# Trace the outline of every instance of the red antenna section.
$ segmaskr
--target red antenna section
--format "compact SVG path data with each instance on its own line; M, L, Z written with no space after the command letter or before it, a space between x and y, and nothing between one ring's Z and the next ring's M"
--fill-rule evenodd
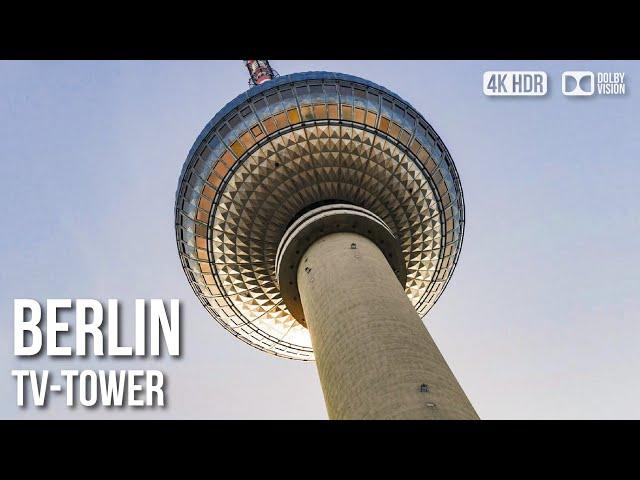
M268 60L244 60L245 64L249 72L250 76L249 84L253 85L260 85L279 75L270 65Z

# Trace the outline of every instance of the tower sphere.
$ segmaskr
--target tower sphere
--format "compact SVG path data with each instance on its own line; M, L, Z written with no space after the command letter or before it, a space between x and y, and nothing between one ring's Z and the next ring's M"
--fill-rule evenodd
M211 315L231 333L257 348L282 357L303 360L314 360L310 336L300 312L292 314L282 294L288 286L279 284L277 258L284 235L309 213L333 204L344 210L364 209L374 215L364 221L378 222L380 232L389 231L402 258L403 274L397 273L407 295L421 317L434 305L448 282L457 262L464 231L464 203L459 177L447 148L428 122L411 105L392 92L365 79L339 73L311 72L281 76L252 88L227 104L204 128L191 149L184 164L176 194L175 224L178 250L185 274L198 298ZM287 295L295 296L295 287Z

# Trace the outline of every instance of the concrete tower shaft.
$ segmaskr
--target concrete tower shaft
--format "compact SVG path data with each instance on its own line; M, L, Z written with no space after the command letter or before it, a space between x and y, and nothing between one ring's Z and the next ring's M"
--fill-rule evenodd
M329 417L333 419L478 419L477 415L404 291L406 273L395 259L400 257L401 246L381 219L361 208L342 204L321 206L308 212L291 225L283 237L278 254L277 272L283 298L292 314L309 329Z
M372 241L358 234L345 232L331 234L316 241L306 252L298 270L298 283L306 320L310 333L329 417L333 419L479 419L476 413L407 296L382 252Z

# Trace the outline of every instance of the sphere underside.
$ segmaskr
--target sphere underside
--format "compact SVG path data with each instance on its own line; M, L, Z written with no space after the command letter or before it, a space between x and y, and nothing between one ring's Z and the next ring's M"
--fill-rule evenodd
M303 360L314 359L309 333L289 312L280 295L275 270L276 251L286 229L306 208L328 202L341 202L365 208L381 218L400 241L407 272L405 292L422 317L440 296L455 266L462 239L464 224L464 207L459 179L448 151L428 123L405 102L387 90L357 77L321 72L285 76L250 90L227 105L204 129L186 160L176 198L176 229L178 248L186 275L204 306L225 328L249 344L279 356Z

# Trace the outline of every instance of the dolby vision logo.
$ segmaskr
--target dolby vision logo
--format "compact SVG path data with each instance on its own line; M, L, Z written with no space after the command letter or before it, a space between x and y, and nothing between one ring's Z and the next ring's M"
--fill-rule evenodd
M595 90L594 73L590 71L567 71L562 74L562 93L566 96L590 96L594 94Z

